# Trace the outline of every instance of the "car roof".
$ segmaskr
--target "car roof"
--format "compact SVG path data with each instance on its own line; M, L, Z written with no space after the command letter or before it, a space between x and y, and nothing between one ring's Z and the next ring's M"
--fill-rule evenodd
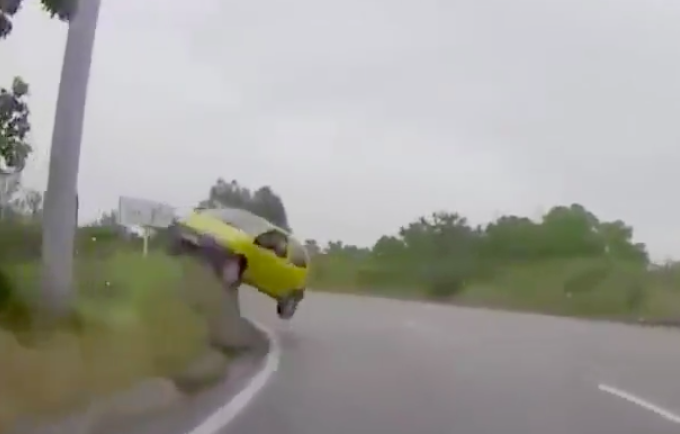
M214 208L201 210L199 212L214 216L220 219L226 223L244 231L250 235L255 236L271 230L276 230L289 236L293 236L289 232L275 225L266 219L246 210L238 208Z

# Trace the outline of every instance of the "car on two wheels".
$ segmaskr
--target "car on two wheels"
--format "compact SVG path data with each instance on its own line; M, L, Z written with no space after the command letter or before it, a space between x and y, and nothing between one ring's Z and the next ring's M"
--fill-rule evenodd
M236 208L198 209L187 216L176 221L170 229L171 235L171 253L200 257L208 264L227 289L236 291L244 282L277 301L277 315L283 319L291 319L305 295L307 279L309 272L309 257L305 248L291 233L248 211Z

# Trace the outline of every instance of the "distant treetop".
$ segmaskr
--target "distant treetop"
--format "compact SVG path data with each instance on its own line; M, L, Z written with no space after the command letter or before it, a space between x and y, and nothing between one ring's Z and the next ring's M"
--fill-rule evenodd
M41 0L41 7L53 18L57 18L63 21L69 21L75 15L79 0ZM0 39L7 37L13 29L12 19L21 9L24 0L0 0Z

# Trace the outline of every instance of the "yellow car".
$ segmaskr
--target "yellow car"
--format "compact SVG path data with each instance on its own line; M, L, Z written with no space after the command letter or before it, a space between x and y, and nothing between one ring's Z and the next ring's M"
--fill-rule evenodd
M171 251L175 254L193 254L205 259L228 289L237 290L242 282L250 285L277 301L277 313L283 320L292 318L305 294L307 277L309 270L309 257L303 245L290 233L262 218L245 210L234 208L198 210L179 220L171 227L172 245Z

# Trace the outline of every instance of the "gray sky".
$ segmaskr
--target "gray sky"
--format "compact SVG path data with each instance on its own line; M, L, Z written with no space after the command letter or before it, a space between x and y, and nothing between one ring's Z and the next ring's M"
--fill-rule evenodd
M676 199L680 176L680 2L673 0L290 0L193 0L194 10L183 11L184 0L103 0L86 123L80 177L82 216L89 219L116 205L118 195L140 196L188 208L204 197L216 177L235 178L248 186L272 185L284 198L292 225L301 236L366 244L418 216L439 209L456 210L481 223L507 211L535 216L556 203L580 202L604 218L621 218L635 226L638 239L648 243L655 257L680 256L680 202ZM0 81L8 84L12 74L20 74L31 83L37 153L25 178L32 187L44 188L54 105L66 28L29 5L17 19L12 37L0 43Z

